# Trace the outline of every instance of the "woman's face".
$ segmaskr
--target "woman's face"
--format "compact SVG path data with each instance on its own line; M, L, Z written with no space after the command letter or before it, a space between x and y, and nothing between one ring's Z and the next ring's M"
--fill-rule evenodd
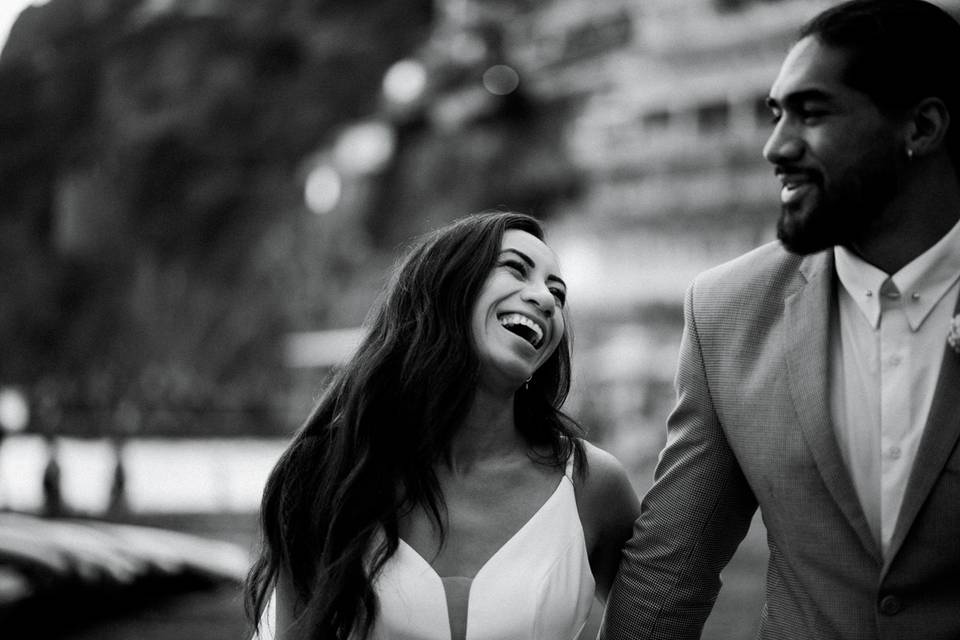
M566 286L561 278L556 258L551 249L539 239L524 231L509 229L504 233L499 255L478 296L472 315L472 331L481 366L481 384L513 393L547 360L557 347L565 331L563 308L566 295Z

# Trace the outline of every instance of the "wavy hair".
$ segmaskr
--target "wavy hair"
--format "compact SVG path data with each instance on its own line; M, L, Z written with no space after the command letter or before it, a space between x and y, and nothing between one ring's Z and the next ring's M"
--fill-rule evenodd
M475 393L480 363L471 334L470 317L479 294L498 257L505 230L518 229L543 240L543 229L535 218L515 212L488 212L465 217L421 238L402 259L366 321L367 334L353 357L338 371L268 478L261 505L261 549L245 583L246 610L255 627L281 572L290 578L294 608L293 629L297 637L344 640L368 635L379 607L371 584L383 565L398 548L398 518L418 506L424 508L444 535L445 505L433 467L448 453L454 432L462 424ZM585 472L580 426L559 409L568 394L570 379L570 343L566 331L555 351L515 395L515 421L536 462L562 468L573 454L579 473ZM533 454L534 448L550 452L545 456Z

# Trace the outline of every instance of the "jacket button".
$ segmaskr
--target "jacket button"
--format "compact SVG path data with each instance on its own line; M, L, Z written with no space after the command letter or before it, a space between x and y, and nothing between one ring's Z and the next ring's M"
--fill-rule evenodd
M897 614L902 608L902 601L897 596L887 595L880 600L879 609L882 614L890 616Z

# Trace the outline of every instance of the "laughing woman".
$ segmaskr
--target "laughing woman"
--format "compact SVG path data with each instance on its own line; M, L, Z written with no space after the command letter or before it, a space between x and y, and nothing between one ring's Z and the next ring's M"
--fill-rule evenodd
M263 546L247 583L248 612L260 625L260 636L280 639L569 640L581 631L596 597L604 601L640 505L623 469L613 457L581 439L577 425L560 411L570 380L570 358L564 306L567 291L555 258L536 219L517 213L485 213L465 218L423 238L403 261L368 323L368 335L353 358L342 368L273 471L265 489L261 514Z

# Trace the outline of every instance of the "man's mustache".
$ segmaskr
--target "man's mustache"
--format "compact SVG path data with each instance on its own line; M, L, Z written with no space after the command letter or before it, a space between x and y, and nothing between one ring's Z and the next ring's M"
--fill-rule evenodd
M775 175L783 185L790 183L808 183L810 182L818 184L822 183L822 175L818 170L797 165L785 164L777 164L774 170Z

